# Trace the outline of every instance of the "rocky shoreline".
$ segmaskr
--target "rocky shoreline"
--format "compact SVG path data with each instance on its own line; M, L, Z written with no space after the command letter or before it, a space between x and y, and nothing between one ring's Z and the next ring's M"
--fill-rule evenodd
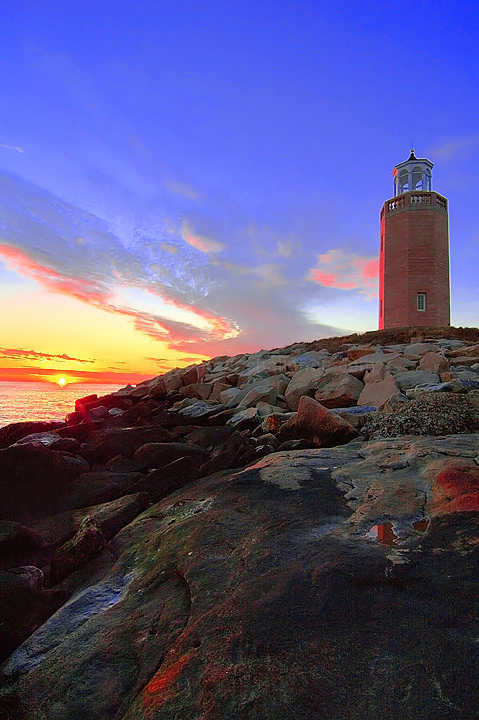
M80 398L64 423L17 423L0 429L0 629L1 671L0 718L252 718L450 718L477 717L479 550L479 330L446 328L438 330L400 330L320 341L246 355L215 358L104 396Z

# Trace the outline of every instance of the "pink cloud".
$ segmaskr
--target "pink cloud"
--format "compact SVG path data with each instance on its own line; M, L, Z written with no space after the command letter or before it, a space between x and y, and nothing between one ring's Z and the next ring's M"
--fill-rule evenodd
M8 266L26 276L33 278L45 289L67 295L93 304L102 305L109 296L104 288L84 278L64 276L50 267L38 263L21 250L12 246L0 245L0 252Z
M231 322L208 311L166 296L158 292L156 288L144 287L159 296L167 303L179 309L186 310L207 324L207 328L200 328L188 323L171 320L138 310L113 303L113 295L106 289L84 278L68 276L63 276L57 271L32 259L20 249L6 245L0 245L0 254L12 268L23 274L36 280L44 289L69 296L111 313L125 315L132 318L138 330L155 339L163 341L175 346L179 343L197 341L207 342L212 339L219 340L238 335L240 330Z
M320 271L316 269L312 269L312 278L317 282L322 285L326 287L333 287L341 289L354 289L356 286L356 284L352 282L339 282L335 274L331 273L327 274Z
M367 300L377 296L370 290L376 290L378 282L370 282L378 278L379 270L379 262L377 258L359 256L353 253L347 253L339 249L333 249L318 256L318 267L310 269L306 279L315 282L327 287L343 290L357 290L362 294L366 295ZM327 272L322 269L323 265L327 265Z
M206 254L213 253L217 253L224 249L224 244L209 237L194 233L188 222L183 222L182 235L183 240L196 249Z

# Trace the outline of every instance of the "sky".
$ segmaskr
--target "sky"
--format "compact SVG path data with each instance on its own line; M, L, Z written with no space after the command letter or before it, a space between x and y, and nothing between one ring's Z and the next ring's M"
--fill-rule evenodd
M320 338L378 329L379 210L393 194L392 168L409 157L410 148L435 163L432 188L449 198L453 326L478 326L479 220L476 177L479 154L479 3L466 0L390 2L274 0L171 1L77 0L0 0L2 19L0 30L0 380L133 383L214 356L252 352Z

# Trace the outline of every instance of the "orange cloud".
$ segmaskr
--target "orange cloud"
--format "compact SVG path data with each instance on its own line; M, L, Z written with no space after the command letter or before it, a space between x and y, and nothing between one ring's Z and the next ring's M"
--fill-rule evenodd
M1 358L9 359L32 360L44 359L49 360L60 360L77 362L82 363L94 363L95 361L91 359L87 360L72 357L64 353L62 354L54 354L44 353L32 350L12 349L0 348L0 354Z
M146 374L131 372L117 372L105 370L93 371L79 371L61 368L25 367L9 367L5 368L0 368L0 381L14 381L31 382L48 381L55 376L61 376L67 374L70 382L86 383L115 384L119 385L136 384L154 376L154 373Z

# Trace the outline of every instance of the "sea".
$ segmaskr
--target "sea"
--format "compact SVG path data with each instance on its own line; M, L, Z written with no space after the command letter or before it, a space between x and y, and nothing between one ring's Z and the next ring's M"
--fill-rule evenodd
M62 387L54 383L36 382L0 382L0 427L19 421L39 421L64 420L66 415L74 411L76 399L92 394L96 394L100 397L120 389L125 385L97 384L84 384L72 383Z

